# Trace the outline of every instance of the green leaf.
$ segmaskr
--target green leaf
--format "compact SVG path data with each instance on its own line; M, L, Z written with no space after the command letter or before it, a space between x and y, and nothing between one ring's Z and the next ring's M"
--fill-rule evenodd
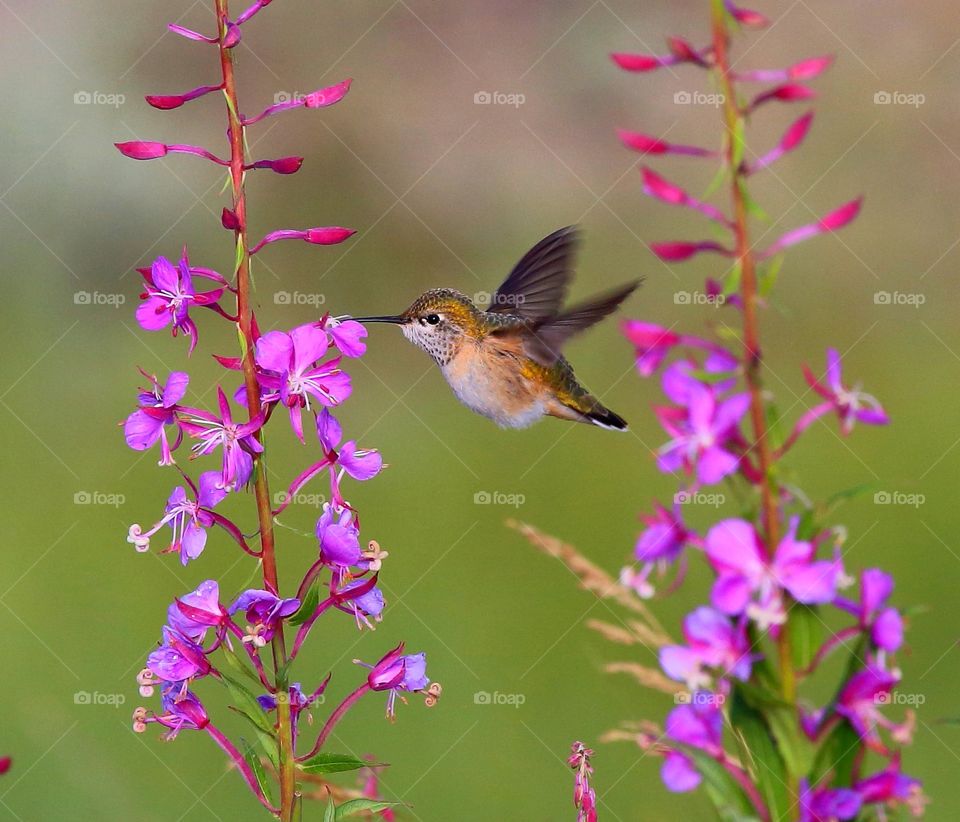
M345 802L336 808L334 820L339 820L354 816L364 811L373 813L393 807L401 803L375 800L364 798L359 798Z
M275 805L273 793L273 784L267 777L261 760L255 747L250 745L241 736L240 740L244 757L250 766L264 795L270 804Z
M255 672L248 666L243 663L235 651L225 643L220 646L226 660L231 670L250 679L257 686L262 686Z
M777 450L783 443L785 439L781 415L778 407L774 403L770 402L765 405L765 413L767 432L767 438L772 449Z
M852 773L860 745L859 734L845 721L841 721L831 731L822 742L816 754L809 776L811 784L817 784L831 775L830 783L838 785L849 785L852 779Z
M306 622L312 615L319 603L319 592L320 580L318 575L313 581L306 592L299 608L287 621L292 625L300 625Z
M793 706L786 708L772 708L764 712L766 721L789 773L798 778L809 772L815 751L813 745L801 731L797 710Z
M824 640L824 626L817 607L796 603L790 609L786 627L789 637L791 653L794 668L801 671L809 668Z
M730 722L741 748L741 759L753 773L755 782L773 819L788 819L791 805L787 787L786 766L762 714L748 703L740 692L740 683L733 690L730 712Z
M742 276L742 267L739 258L724 279L723 295L727 298L739 292Z
M730 139L732 140L731 163L733 169L739 169L742 163L745 150L745 123L743 119L738 117L733 128ZM741 185L741 193L745 190Z
M250 719L254 726L269 734L273 735L273 726L254 695L243 683L228 674L221 671L221 678L233 699L237 703L233 708L238 712Z
M320 774L335 773L353 770L369 766L371 764L352 755L321 752L298 764L298 767L306 773L313 774Z
M762 267L760 271L759 284L759 295L766 298L771 292L776 283L786 257L782 254L777 256L767 265Z
M755 819L756 815L752 803L731 775L720 763L707 753L695 747L680 743L672 743L692 760L697 770L704 779L704 783L721 818L741 820Z
M336 818L336 807L332 799L327 806L325 811L324 818L323 822L335 822Z
M768 216L754 199L750 193L745 181L742 177L738 177L738 187L746 209L747 213L759 220L764 221L768 221Z

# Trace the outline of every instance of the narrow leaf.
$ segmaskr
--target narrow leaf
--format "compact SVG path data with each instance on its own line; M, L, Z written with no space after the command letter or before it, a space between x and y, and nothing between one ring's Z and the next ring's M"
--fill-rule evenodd
M335 773L354 770L369 766L370 763L348 754L344 754L321 752L298 764L298 767L306 773L315 774Z

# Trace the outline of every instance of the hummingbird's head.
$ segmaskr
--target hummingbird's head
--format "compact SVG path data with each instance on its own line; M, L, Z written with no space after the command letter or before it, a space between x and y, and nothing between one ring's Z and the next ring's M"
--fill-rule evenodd
M469 297L453 289L434 289L424 293L403 313L397 316L357 318L362 322L389 322L399 325L406 338L429 354L442 366L451 360L466 336L481 336L481 314Z
M400 317L401 330L407 339L428 353L441 365L447 363L456 353L465 336L475 336L479 330L480 312L466 295L453 289L433 289L422 294Z

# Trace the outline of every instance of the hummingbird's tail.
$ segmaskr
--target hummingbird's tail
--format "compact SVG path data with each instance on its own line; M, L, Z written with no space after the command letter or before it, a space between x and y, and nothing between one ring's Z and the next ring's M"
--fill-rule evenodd
M609 409L603 406L598 404L596 409L592 410L584 415L586 421L603 428L618 431L628 431L628 424L624 419Z

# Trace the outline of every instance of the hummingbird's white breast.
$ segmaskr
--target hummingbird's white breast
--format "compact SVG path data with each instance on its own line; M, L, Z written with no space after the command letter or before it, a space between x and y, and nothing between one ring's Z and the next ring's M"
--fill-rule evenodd
M525 428L539 420L545 413L541 390L521 373L520 365L511 353L468 339L447 363L441 365L442 373L458 399L471 410L490 419L503 428Z

